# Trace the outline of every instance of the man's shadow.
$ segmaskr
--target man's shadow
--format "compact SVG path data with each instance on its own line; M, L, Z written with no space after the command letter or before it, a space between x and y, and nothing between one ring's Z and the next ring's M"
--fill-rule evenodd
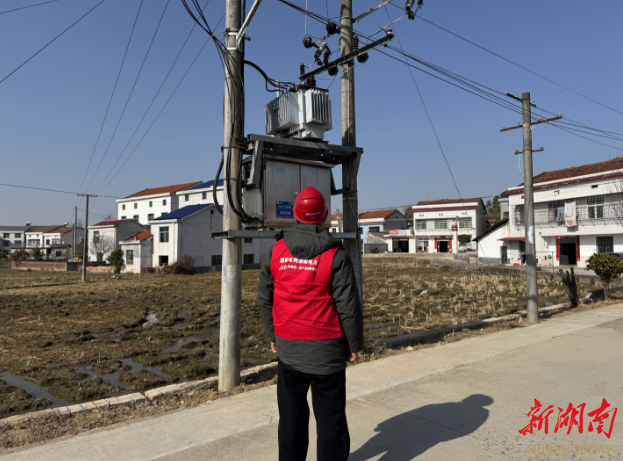
M408 461L413 459L438 444L465 436L474 432L487 420L490 411L485 407L493 403L493 399L487 395L474 394L459 402L453 402L423 406L412 411L403 413L380 423L374 431L379 433L373 437L357 450L350 455L349 461L364 461L383 454L379 461Z

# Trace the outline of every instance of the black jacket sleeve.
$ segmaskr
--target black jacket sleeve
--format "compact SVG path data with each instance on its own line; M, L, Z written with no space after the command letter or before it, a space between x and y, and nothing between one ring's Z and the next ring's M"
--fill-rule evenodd
M350 259L344 250L340 249L335 254L332 266L332 293L341 323L351 352L360 352L364 347L363 307L360 299L355 277L354 268Z
M272 247L263 257L261 272L258 287L257 303L261 319L263 323L266 334L270 341L275 341L273 318L274 282L270 267L272 255Z

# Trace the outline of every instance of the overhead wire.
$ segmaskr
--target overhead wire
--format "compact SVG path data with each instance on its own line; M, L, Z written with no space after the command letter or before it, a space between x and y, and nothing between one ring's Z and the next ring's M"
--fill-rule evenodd
M51 40L44 46L32 55L25 61L12 71L0 80L0 84L5 81L30 61L55 41L78 23L87 16L107 0L102 0L89 10L78 19Z
M0 16L1 15L21 10L38 6L44 5L50 3L56 2L61 0L50 0L48 1L36 4L25 6L5 11L0 12Z
M80 192L75 192L60 190L45 188L36 187L20 185L8 184L4 183L0 183L0 186L16 188L27 189L37 190L51 192L70 194L75 195ZM99 196L102 197L117 199L122 198L120 197L104 195Z
M95 190L99 190L106 182L106 181L117 165L127 150L139 129L142 125L145 119L167 81L186 46L188 44L189 40L197 25L194 23L182 46L156 93L152 99L149 105L127 143L110 170L100 184ZM206 5L210 1L206 0Z
M161 15L156 29L153 34L148 48L131 90L126 101L123 109L106 149L90 182L86 189L87 190L90 188L105 159L117 132L133 94L141 75L146 61L149 55L165 14L169 6L170 0L166 0L165 7Z
M116 79L107 107L92 153L80 186L78 190L81 191L85 181L100 140L111 106L120 78L132 40L142 7L144 0L141 0L134 22L131 32Z
M209 38L203 45L175 88L172 93L169 97L166 102L150 125L145 133L121 166L114 175L108 182L101 190L105 190L112 182L134 154L163 112L177 91L192 68L205 48L209 41Z

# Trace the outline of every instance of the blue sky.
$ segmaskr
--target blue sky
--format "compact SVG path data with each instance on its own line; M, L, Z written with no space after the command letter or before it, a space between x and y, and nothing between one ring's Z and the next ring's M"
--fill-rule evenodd
M0 85L0 182L77 192L84 178L128 40L140 0L108 0ZM553 80L623 112L620 18L623 14L623 3L612 0L588 3L573 0L525 1L520 5L509 1L427 0L421 16ZM458 197L406 66L373 51L368 62L356 69L357 144L365 149L359 180L361 210L411 204L420 200ZM102 194L121 197L149 187L213 179L223 139L222 118L223 74L213 43L208 45L141 145ZM514 151L521 148L521 131L499 132L500 127L520 123L520 116L414 70L414 74L463 197L491 196L523 181ZM393 26L406 51L495 89L519 94L529 90L538 106L601 129L622 132L623 116L520 69L418 19L410 22L405 18ZM131 100L107 153L103 158L167 0L145 0L110 112L83 188L90 184L98 164L102 164L87 192L95 192L118 159L194 24L179 0L171 0ZM313 53L300 44L305 34L305 16L275 0L264 0L248 31L247 59L259 64L273 79L295 81L300 63L311 64ZM100 0L60 0L54 3L0 15L0 80ZM0 223L14 225L26 223L55 224L73 219L74 195L0 187ZM590 142L541 124L533 133L534 147L545 146L546 152L535 154L535 173L604 160L619 154L619 150ZM196 28L162 91L118 166L124 162L171 94L206 39L206 34ZM246 133L264 133L264 105L273 97L264 90L264 81L251 67L246 70ZM330 86L335 129L327 135L330 142L340 143L339 78ZM389 22L386 10L380 10L358 23L358 30L371 34ZM214 30L223 31L224 0L211 0L205 13ZM91 222L117 212L114 199L98 198L93 202ZM324 15L338 16L338 0L308 2L309 9ZM40 2L36 0L1 0L0 12ZM306 32L314 36L324 35L324 26L308 18ZM356 1L355 15L378 3L374 0ZM398 8L388 7L392 20L400 16ZM317 80L320 87L328 87L332 80ZM623 143L605 139L606 143L623 148ZM328 46L338 47L334 36ZM292 0L303 7L304 0Z

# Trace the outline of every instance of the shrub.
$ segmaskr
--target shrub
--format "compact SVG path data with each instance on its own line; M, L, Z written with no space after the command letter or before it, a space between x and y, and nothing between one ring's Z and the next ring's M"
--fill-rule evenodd
M17 262L25 261L29 258L29 254L26 250L22 249L19 249L10 255L11 260L14 261L19 261Z
M42 261L44 256L42 252L39 248L40 247L35 247L32 251L30 255L31 258L36 261Z
M604 299L609 299L610 295L610 286L612 281L620 277L623 272L623 261L619 256L602 253L593 255L585 262L587 263L586 270L593 270L598 277L599 277L604 289Z
M191 275L195 274L194 262L191 256L185 254L180 260L170 265L163 267L162 272L166 274Z
M0 260L6 259L8 258L6 254L2 253L0 253Z
M124 263L123 255L123 251L121 249L117 249L117 250L112 251L110 255L107 259L108 261L112 266L116 272L119 272L122 267Z
M463 234L465 235L460 235L458 236L458 240L461 245L466 245L470 243L471 241L471 236L469 235Z

